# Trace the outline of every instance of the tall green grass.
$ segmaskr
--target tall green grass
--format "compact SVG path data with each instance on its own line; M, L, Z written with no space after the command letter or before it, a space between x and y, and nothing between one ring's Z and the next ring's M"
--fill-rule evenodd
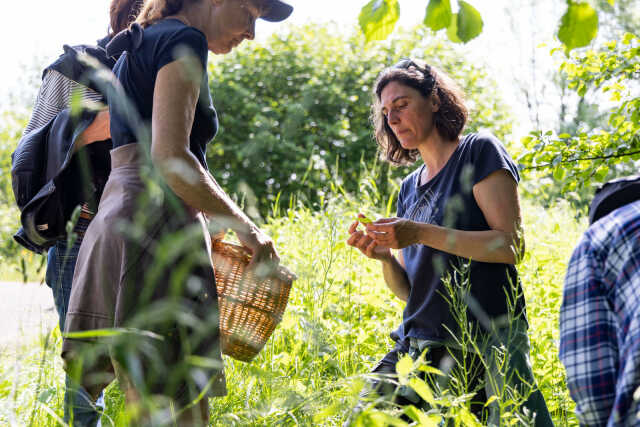
M210 400L212 425L342 425L355 405L368 372L393 345L388 335L400 322L403 305L385 286L378 263L370 260L345 244L348 226L360 209L371 217L385 215L390 205L375 197L375 191L364 191L365 196L357 200L343 194L325 199L320 207L293 206L270 219L266 227L276 243L284 264L297 273L288 308L283 320L262 352L251 364L226 360L226 373L229 392L227 397ZM570 253L586 223L575 219L573 211L563 203L546 210L525 199L523 209L527 252L519 268L526 296L532 348L531 359L536 379L557 425L577 426L564 378L564 370L557 357L558 317L564 273ZM0 360L0 425L58 426L62 413L63 373L59 356L60 335L57 329L43 335L40 341L2 349ZM102 425L127 425L123 399L116 384L111 384L106 395L107 410ZM363 186L376 185L373 180Z

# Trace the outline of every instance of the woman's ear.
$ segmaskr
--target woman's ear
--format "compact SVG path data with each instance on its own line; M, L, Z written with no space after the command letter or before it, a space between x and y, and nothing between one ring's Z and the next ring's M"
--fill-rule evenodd
M430 100L432 108L432 113L439 111L440 104L440 100L437 94L435 93L433 93Z

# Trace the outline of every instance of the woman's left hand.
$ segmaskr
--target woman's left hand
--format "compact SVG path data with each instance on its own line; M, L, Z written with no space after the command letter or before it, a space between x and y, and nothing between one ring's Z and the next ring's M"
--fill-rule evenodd
M419 226L416 222L402 218L393 217L395 218L382 218L372 223L366 224L367 235L380 245L396 249L401 249L419 242Z

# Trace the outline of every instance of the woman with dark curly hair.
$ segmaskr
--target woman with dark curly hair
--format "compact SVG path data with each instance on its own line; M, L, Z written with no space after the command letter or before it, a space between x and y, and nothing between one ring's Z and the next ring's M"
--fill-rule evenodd
M413 391L392 381L400 354L409 354L415 361L422 353L432 365L446 371L447 364L465 375L465 382L449 381L440 385L461 393L472 393L471 410L484 421L499 423L500 412L496 401L484 407L489 396L503 394L505 382L519 392L530 415L535 417L536 425L552 425L542 394L537 390L528 359L529 348L524 300L515 265L521 257L524 246L517 186L519 178L517 168L500 141L487 131L462 135L468 115L461 92L455 83L442 71L418 61L406 59L380 73L376 83L373 116L376 138L384 158L394 165L408 165L421 158L423 164L404 179L398 196L396 217L379 219L365 225L366 231L358 231L358 220L350 226L348 244L357 248L368 257L381 261L385 282L397 297L406 302L401 325L391 335L396 344L374 369L374 373L387 375L371 385L379 395L391 394L396 404L424 404ZM494 349L506 347L506 363L500 367ZM466 317L471 326L472 342L462 337ZM397 257L392 254L391 248L399 249Z

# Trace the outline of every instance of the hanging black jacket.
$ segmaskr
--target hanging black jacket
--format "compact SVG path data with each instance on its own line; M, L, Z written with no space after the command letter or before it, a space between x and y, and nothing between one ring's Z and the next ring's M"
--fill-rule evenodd
M65 227L75 207L87 202L95 208L109 170L109 151L111 147L111 141L97 142L80 150L74 156L74 147L81 133L92 123L96 113L85 111L77 117L72 117L70 109L65 109L43 127L34 130L23 137L12 158L12 182L16 200L21 211L21 220L22 228L14 235L14 239L26 248L39 253L67 235Z
M74 155L74 149L79 137L95 118L96 112L84 110L72 116L70 109L65 109L44 126L33 130L22 137L12 157L12 186L17 204L21 211L21 228L14 236L15 240L27 249L39 253L51 246L58 240L66 237L66 224L76 206L87 202L95 208L110 169L109 151L111 147L111 140L97 142L81 149ZM99 41L97 46L64 46L64 53L44 71L55 70L67 77L102 94L103 87L97 77L96 68L80 59L81 53L87 54L109 70L115 65L115 59L107 56L104 47L109 40L108 36Z

